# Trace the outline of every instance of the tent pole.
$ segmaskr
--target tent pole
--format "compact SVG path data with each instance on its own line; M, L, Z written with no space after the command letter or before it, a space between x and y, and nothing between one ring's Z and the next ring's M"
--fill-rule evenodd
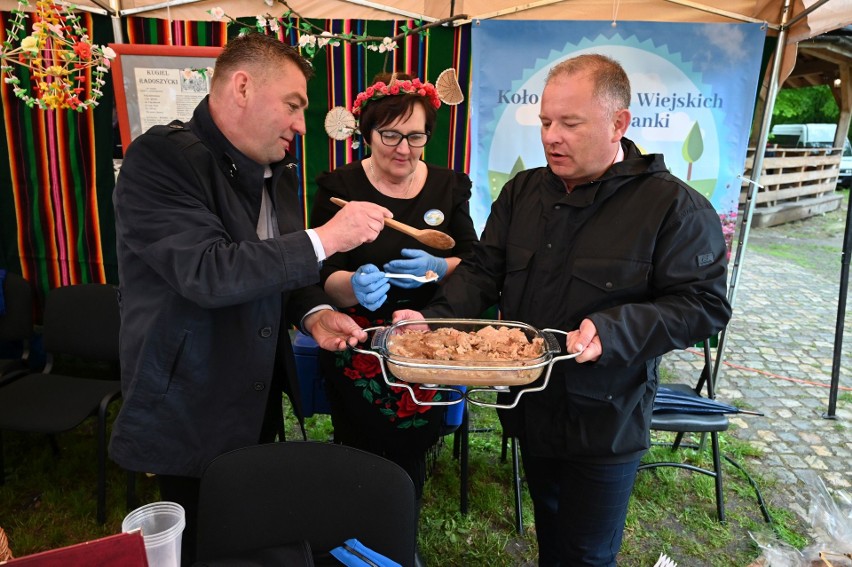
M850 198L848 204L841 261L841 277L839 293L835 338L828 411L822 416L827 419L837 419L835 412L839 387L839 377L841 362L844 325L850 268L850 254L852 254L852 198Z
M818 0L816 3L808 7L798 14L786 24L786 27L789 28L795 25L796 23L805 18L811 13L830 0Z
M389 13L391 14L413 19L419 19L426 22L433 22L438 20L438 18L431 17L418 13L400 9L380 2L373 2L369 0L343 0L344 2L371 8Z
M839 381L841 369L843 334L845 320L850 269L850 262L852 255L852 199L849 199L841 258L841 272L833 358L828 410L822 417L829 419L836 419L835 413L839 387ZM846 68L840 67L841 93L837 101L841 112L841 116L835 138L835 146L842 145L845 140L848 128L850 108L852 104L852 68Z
M510 7L486 13L478 14L461 23L468 23L469 21L493 19L508 15L514 14L539 7L566 2L566 0L539 0L532 2Z
M124 37L121 13L120 10L120 0L111 0L110 3L112 11L111 20L113 32L114 42L120 44L125 42Z
M756 145L750 179L748 185L743 217L740 226L738 243L732 268L728 292L728 300L733 310L736 302L737 287L744 260L756 199L755 199L762 170L775 100L779 87L782 57L786 45L787 29L785 25L790 7L790 0L785 0L782 12L782 24L779 33L770 76L770 81ZM720 334L712 377L713 384L718 385L720 372L724 361L725 349L727 345L727 334L728 326Z

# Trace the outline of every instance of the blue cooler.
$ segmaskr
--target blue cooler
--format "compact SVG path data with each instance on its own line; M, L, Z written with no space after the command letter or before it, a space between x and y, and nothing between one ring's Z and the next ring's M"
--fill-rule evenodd
M318 355L319 347L313 338L299 331L295 331L291 336L296 362L304 417L310 417L316 414L330 414L330 409L325 390L325 382L319 371Z

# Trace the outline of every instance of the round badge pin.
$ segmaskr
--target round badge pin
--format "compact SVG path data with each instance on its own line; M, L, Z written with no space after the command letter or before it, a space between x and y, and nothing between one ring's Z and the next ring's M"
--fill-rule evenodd
M445 216L443 212L437 209L429 209L424 215L424 221L430 226L438 226L444 222Z

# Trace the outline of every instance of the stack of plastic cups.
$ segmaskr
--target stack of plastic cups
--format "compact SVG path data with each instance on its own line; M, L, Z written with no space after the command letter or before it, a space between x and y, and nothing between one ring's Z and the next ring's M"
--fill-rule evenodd
M149 567L180 567L181 561L181 547L182 533L185 526L185 510L177 503L164 501L147 504L135 510L126 516L122 523L122 532L127 532L141 528Z

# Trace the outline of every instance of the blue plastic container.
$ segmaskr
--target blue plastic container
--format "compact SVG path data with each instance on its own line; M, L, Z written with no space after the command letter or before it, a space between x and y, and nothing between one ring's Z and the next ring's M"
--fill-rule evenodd
M309 336L297 330L292 336L292 341L296 362L304 416L309 418L315 414L330 414L330 408L325 389L325 382L319 371L318 355L319 348L316 342Z
M444 426L451 429L455 429L461 425L463 418L464 407L467 400L463 400L460 402L446 407L444 418ZM457 393L448 394L448 401L453 401L459 398L463 394ZM462 393L466 391L466 386L458 386L458 388Z

